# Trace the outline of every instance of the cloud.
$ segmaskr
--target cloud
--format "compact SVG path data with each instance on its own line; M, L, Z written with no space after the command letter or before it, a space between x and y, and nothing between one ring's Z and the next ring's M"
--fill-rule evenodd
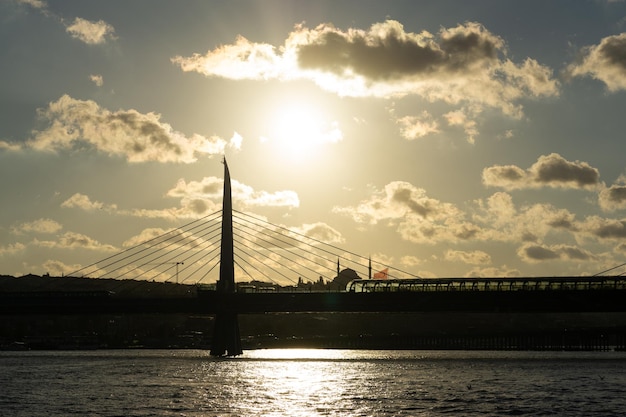
M517 252L519 257L526 262L534 263L538 262L554 260L577 261L585 261L596 258L592 253L574 246L560 244L547 246L548 245L528 244L524 244Z
M47 18L52 18L60 24L64 26L66 31L74 38L89 45L97 45L105 43L109 40L116 39L114 27L102 20L96 21L91 21L76 16L72 23L67 23L65 18L51 11L48 6L47 2L40 0L17 0L19 3L27 5L38 11Z
M566 75L573 77L584 77L589 76L603 82L607 87L609 91L614 92L621 90L626 90L626 33L604 37L598 45L594 45L583 48L581 52L581 58L579 62L570 64L566 70Z
M413 267L419 265L423 262L422 259L419 258L415 256L405 256L401 257L400 262L403 266L409 267Z
M599 184L599 171L585 162L576 161L571 163L555 152L546 156L540 156L536 163L526 170L513 165L507 165L503 166L497 165L483 169L482 177L483 185L503 188L507 190L548 187L559 188L596 188Z
M64 208L76 208L87 211L101 210L105 212L120 215L147 218L157 218L169 220L178 220L182 218L197 218L201 216L219 210L218 205L208 199L195 198L187 196L182 196L181 201L181 207L168 208L162 209L119 209L117 205L113 204L107 204L97 201L92 201L89 196L80 193L76 193L60 205Z
M59 236L57 240L51 241L43 241L35 239L33 242L35 245L50 248L73 249L84 249L107 252L113 252L117 250L114 246L100 243L96 240L85 235L73 232L67 232L60 236Z
M484 229L480 236L485 240L511 242L538 242L543 240L551 233L576 233L580 231L580 225L575 219L575 215L567 210L557 208L549 204L535 204L516 207L511 196L507 193L499 192L494 194L485 200L479 200L475 201L477 208L471 219L477 224L481 225Z
M433 118L431 114L424 110L419 116L406 116L398 118L396 122L400 127L400 133L402 137L409 140L413 140L421 138L430 134L439 133L439 128L438 123Z
M290 229L297 233L328 244L341 244L345 242L345 240L340 232L325 223L319 222L311 224L304 224L300 227Z
M450 126L461 126L464 130L467 138L467 142L471 144L475 144L475 138L479 133L476 121L471 119L469 115L463 110L458 110L447 113L444 116Z
M496 242L540 242L550 236L569 234L577 238L589 237L600 238L611 234L610 225L605 225L606 231L601 234L599 224L595 227L577 220L574 214L565 209L557 208L549 204L536 204L516 207L511 196L503 192L496 193L484 200L480 199L469 204L464 212L455 205L428 197L425 190L406 182L396 181L386 185L383 190L374 190L369 198L354 206L334 207L333 212L348 216L358 223L374 226L378 224L395 229L400 237L408 242L433 244L443 242L450 243L487 241Z
M177 229L146 228L137 235L131 237L122 243L122 247L129 248L139 246L145 244L152 248L166 249L171 253L182 248L187 252L192 251L209 251L215 247L215 243L205 239L204 236L199 236L198 230L194 233ZM202 234L206 228L199 231Z
M507 267L505 264L501 267L475 268L470 271L466 274L466 277L517 277L521 276L521 272L516 269Z
M448 250L445 254L445 259L449 261L458 261L470 264L478 265L491 264L491 259L490 255L482 251L478 250L472 251L468 251Z
M119 215L146 218L157 218L169 220L178 220L184 218L197 218L219 210L221 206L223 183L223 179L215 177L206 177L199 181L187 181L180 179L175 186L166 192L166 197L180 198L180 207L173 207L161 209L147 209L143 208L127 209L122 209L115 205L92 200L89 196L80 193L76 193L62 203L61 208L75 208L87 211L93 211L98 210ZM256 191L251 187L234 180L232 184L233 199L239 207L281 207L294 208L300 205L298 195L294 191L286 190L273 192L261 191Z
M97 74L93 74L89 76L90 80L97 86L99 87L103 86L103 79L102 75Z
M285 80L310 79L322 88L344 96L374 96L383 97L417 95L432 101L442 101L452 104L464 102L480 107L486 106L496 108L513 117L522 117L521 105L516 103L521 99L558 95L558 82L552 78L551 70L529 58L519 65L507 59L505 42L478 23L470 22L451 28L442 28L436 36L427 32L416 33L406 32L400 22L388 20L373 25L367 30L353 28L343 31L329 24L322 24L311 30L299 24L280 47L251 42L239 35L234 44L220 46L203 54L195 54L189 57L176 56L170 60L184 71L191 71L214 77L261 80L274 79Z
M26 247L24 244L17 242L19 243L10 244L6 246L0 246L0 256L7 255L13 255L26 249Z
M97 201L93 201L86 195L80 193L76 193L61 204L61 207L66 208L79 208L86 211L100 210L113 211L117 209L117 205L106 205L103 203Z
M609 187L603 187L599 193L598 199L600 208L605 211L613 211L622 209L626 209L626 176L620 176L617 181L617 183L612 185Z
M45 9L47 8L47 4L45 1L41 0L16 0L19 2L17 3L25 4L36 9Z
M585 239L622 241L626 236L626 219L614 219L597 216L588 216L582 220L577 220L575 214L565 209L557 208L549 204L537 204L515 207L510 194L500 192L493 195L486 200L478 200L476 213L472 217L472 222L485 228L479 236L487 240L516 242L524 241L530 244L538 245L551 234L568 234L579 243Z
M12 143L0 140L0 151L5 150L3 151L18 152L22 150L22 148L21 144L17 143Z
M273 192L261 191L256 191L251 187L232 179L231 185L232 189L233 199L239 204L244 207L249 207L254 206L261 207L298 207L300 203L296 192L289 190L285 190ZM171 189L167 192L167 196L194 199L222 199L223 179L215 177L206 177L199 181L191 181L187 182L183 179L179 180L175 187Z
M357 222L373 225L383 222L396 229L402 238L408 241L418 243L432 243L444 241L455 242L461 240L479 239L482 232L480 228L474 224L465 220L465 214L452 204L444 202L428 197L425 190L403 181L395 181L386 185L383 190L373 192L369 199L362 201L358 206L334 207L333 212L347 215Z
M161 115L152 112L144 114L132 109L112 111L102 108L95 102L90 100L80 100L64 95L55 102L51 102L47 108L38 110L39 117L48 127L38 131L33 131L33 137L26 143L27 147L41 151L78 150L88 145L109 155L125 157L129 162L145 162L149 161L187 163L195 162L198 155L212 155L223 154L227 146L238 148L241 144L241 137L237 134L229 141L216 137L207 138L198 134L187 137L183 134L174 130L170 125L161 121Z
M42 218L29 222L22 223L12 229L13 234L33 233L47 233L45 234L55 233L62 229L62 225L51 219Z
M62 276L81 269L81 264L68 265L60 261L56 260L48 260L43 263L43 269L47 271L54 276Z
M580 229L589 236L601 239L606 239L621 240L626 238L626 219L610 219L597 216L588 216L580 225Z
M89 45L95 45L105 43L109 39L115 39L115 32L114 27L102 20L95 22L78 17L76 17L73 23L66 26L66 31L73 37Z

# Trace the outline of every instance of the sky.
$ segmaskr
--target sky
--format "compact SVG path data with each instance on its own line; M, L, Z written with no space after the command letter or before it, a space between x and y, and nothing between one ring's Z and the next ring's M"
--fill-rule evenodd
M224 156L232 176L234 209L372 259L374 269L387 265L420 277L487 277L574 276L596 274L626 262L626 2L613 0L543 1L356 1L169 1L1 0L0 13L0 274L64 275L124 250L133 244L220 210Z

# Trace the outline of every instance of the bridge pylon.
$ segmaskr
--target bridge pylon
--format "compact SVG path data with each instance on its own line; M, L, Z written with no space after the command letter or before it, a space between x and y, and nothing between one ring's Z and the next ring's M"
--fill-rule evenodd
M230 294L236 292L234 273L234 246L232 212L232 199L230 175L226 160L224 158L224 181L221 234L220 273L217 284L216 291L221 294ZM243 353L241 345L237 312L223 304L216 314L210 354L214 356L235 356Z

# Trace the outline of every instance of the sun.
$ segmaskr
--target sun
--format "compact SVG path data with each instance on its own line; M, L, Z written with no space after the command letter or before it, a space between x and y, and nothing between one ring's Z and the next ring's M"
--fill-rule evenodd
M330 116L318 106L311 103L292 101L275 107L270 115L269 133L265 140L272 143L277 151L285 157L299 161L310 159L326 144L338 142L343 138L337 122L331 120Z

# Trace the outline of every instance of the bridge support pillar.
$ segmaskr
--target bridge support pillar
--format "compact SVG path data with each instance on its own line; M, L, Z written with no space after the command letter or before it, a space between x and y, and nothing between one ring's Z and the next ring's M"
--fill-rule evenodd
M235 356L243 353L241 344L241 340L239 331L238 318L237 313L233 312L219 312L216 316L215 320L210 354L214 356Z
M234 273L234 246L232 216L232 201L230 175L226 161L224 158L224 183L222 217L221 242L220 267L220 274L216 290L219 293L224 295L236 292ZM235 356L243 353L241 345L237 313L228 309L228 306L224 306L217 312L216 316L210 355L219 356Z

